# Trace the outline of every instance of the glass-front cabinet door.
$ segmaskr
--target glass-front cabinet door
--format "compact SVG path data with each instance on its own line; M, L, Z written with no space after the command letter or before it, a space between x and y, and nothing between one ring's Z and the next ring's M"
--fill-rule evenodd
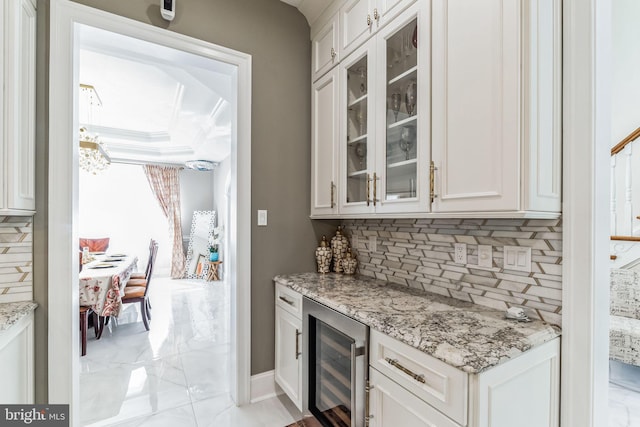
M368 48L373 45L369 43L355 51L341 64L342 70L342 81L343 110L342 151L343 166L342 189L341 195L342 201L341 211L354 213L373 211L372 176L373 172L375 149L375 128L373 122L375 110L374 82L371 64L372 58Z
M378 36L378 57L381 97L384 101L380 105L377 132L381 140L378 144L376 171L379 178L376 192L380 200L375 212L424 212L429 210L430 192L430 133L429 129L430 117L430 105L429 64L430 50L427 8L412 7L395 20L392 26L385 28Z
M424 6L427 1L418 1L383 28L371 39L341 62L342 129L341 134L341 214L428 212L430 204L430 88L429 81L430 33L428 23L430 8Z

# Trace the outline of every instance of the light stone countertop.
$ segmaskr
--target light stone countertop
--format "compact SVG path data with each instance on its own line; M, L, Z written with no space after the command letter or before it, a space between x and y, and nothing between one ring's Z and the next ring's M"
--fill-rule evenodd
M0 303L0 332L5 331L18 322L37 308L37 303L28 301L30 302L27 302Z
M274 281L290 288L314 300L363 323L376 330L414 347L467 373L478 373L515 357L531 348L551 340L560 335L560 329L543 321L536 320L526 323L505 319L504 312L470 303L363 276L348 276L337 274L301 273L275 276Z

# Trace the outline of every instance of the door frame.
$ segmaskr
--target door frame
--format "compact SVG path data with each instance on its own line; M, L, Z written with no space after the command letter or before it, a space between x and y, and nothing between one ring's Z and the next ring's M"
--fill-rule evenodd
M609 278L609 197L611 130L610 121L611 43L611 6L609 0L563 0L563 292L561 384L561 426L606 427L608 420Z
M247 54L66 0L52 0L50 8L49 102L48 263L48 380L49 404L71 404L71 426L79 425L79 353L78 308L79 288L69 284L78 283L78 256L71 256L77 252L78 182L77 117L78 75L78 41L75 35L76 24L83 24L173 48L237 66L237 124L235 139L237 148L231 150L231 213L227 230L231 256L226 262L231 289L231 395L236 404L241 405L250 401L251 274L251 56Z

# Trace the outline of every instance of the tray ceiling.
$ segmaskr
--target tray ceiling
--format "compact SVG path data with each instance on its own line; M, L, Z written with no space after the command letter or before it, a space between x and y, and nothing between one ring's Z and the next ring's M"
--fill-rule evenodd
M230 140L235 107L235 68L227 64L184 52L83 25L80 31L79 83L93 85L101 100L101 106L95 106L81 96L79 104L79 122L98 135L114 161L177 163L195 159L202 159L218 162L229 156Z

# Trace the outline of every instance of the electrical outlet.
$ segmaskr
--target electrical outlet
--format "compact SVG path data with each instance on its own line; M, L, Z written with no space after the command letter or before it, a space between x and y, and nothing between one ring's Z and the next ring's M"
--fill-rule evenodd
M351 247L354 249L358 249L359 242L359 238L358 235L352 235L351 238Z
M478 266L490 268L493 266L492 255L492 245L478 245Z
M368 243L368 248L370 252L376 252L377 250L377 240L376 236L369 236Z
M464 243L455 243L454 246L454 257L455 263L462 264L466 264L467 262L467 245Z

